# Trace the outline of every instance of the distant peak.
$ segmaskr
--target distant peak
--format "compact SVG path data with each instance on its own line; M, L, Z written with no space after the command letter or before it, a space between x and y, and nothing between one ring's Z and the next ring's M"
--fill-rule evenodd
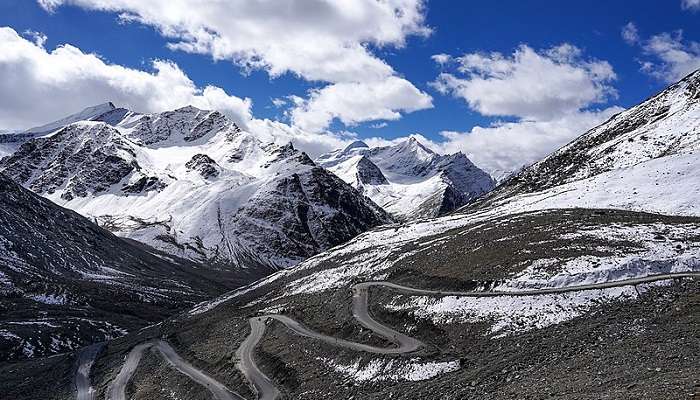
M435 152L428 148L424 145L414 136L410 136L407 140L399 144L397 147L407 149L413 151L417 150L421 150L429 154L435 154Z
M85 108L79 112L49 123L47 124L31 128L25 131L27 133L39 134L52 132L70 124L81 121L88 121L96 119L100 116L116 109L116 108L112 102L107 102Z
M344 152L357 148L367 148L369 147L365 142L361 141L354 141L344 149Z
M186 106L178 108L173 111L178 112L195 112L204 111L192 105L186 105Z

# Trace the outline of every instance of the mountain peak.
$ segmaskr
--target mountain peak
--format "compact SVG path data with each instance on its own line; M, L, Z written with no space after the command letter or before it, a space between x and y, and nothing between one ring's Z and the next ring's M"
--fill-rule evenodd
M412 165L416 163L425 163L430 162L439 155L425 146L414 137L410 137L410 138L398 144L391 147L396 155L401 158L397 162L404 165Z
M437 154L422 143L414 136L410 136L407 140L399 144L398 147L403 148L409 149L413 151L422 151L432 155Z
M195 112L206 111L192 105L186 105L186 106L175 109L173 112Z
M69 124L80 121L92 120L108 112L112 111L116 108L112 102L108 102L88 107L77 113L72 114L64 118L51 122L47 124L31 128L24 132L38 135L41 134L46 134L60 129Z

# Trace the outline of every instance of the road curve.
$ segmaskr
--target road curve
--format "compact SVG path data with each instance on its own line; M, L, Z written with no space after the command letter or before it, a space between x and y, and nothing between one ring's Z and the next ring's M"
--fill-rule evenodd
M265 333L267 317L257 317L255 318L250 318L249 321L251 332L241 344L236 352L237 364L238 368L252 385L256 393L259 400L270 400L278 398L280 393L274 384L259 368L254 359L254 351L257 344Z
M99 352L101 350L105 343L98 343L83 348L79 351L77 362L75 380L74 382L76 391L76 396L77 400L95 400L95 390L92 388L90 378L90 371Z
M230 391L227 387L187 362L166 342L161 340L155 340L135 346L128 355L126 360L116 378L110 385L107 392L107 400L126 400L126 387L136 370L145 350L152 348L157 349L161 355L169 364L180 372L207 389L212 394L214 399L219 400L246 400L241 396L234 392Z
M396 345L391 347L379 347L361 343L357 343L326 335L312 330L292 318L277 314L260 315L249 319L251 329L250 333L237 349L235 359L237 366L253 387L259 400L274 400L280 397L281 393L272 380L261 371L255 360L255 348L264 335L268 321L274 320L280 322L296 334L322 341L331 345L378 354L404 354L417 351L424 346L422 342L388 327L373 319L368 310L369 289L374 286L385 287L408 295L427 296L452 296L467 297L530 296L565 293L628 286L680 278L700 278L700 272L682 272L655 275L601 283L551 288L511 291L469 292L417 289L383 281L363 282L353 286L352 315L363 326ZM217 400L243 400L240 395L230 390L180 357L170 345L160 339L138 345L129 353L121 370L108 389L107 400L126 400L125 388L134 373L145 350L154 346L170 364L182 373L209 390ZM89 387L89 365L87 371L78 369L88 382L77 385L80 379L76 378L76 385L79 389L79 400L92 400L94 397L81 397L80 387ZM87 352L85 365L92 364Z
M527 296L553 294L628 286L686 277L700 277L700 272L683 272L656 275L602 283L509 292L487 292L471 291L467 292L449 291L437 291L413 288L382 281L363 282L353 286L352 315L360 324L397 345L396 347L383 348L336 338L313 331L297 321L283 315L271 314L250 318L251 332L237 351L238 366L241 371L252 384L260 400L273 400L278 398L280 393L271 380L259 368L254 359L254 350L265 331L267 321L274 320L281 322L289 329L300 335L320 340L330 344L355 350L381 354L401 354L414 352L424 346L421 341L403 334L374 320L368 312L368 296L369 288L376 286L386 287L408 295L452 296L469 297Z
M133 375L145 351L153 346L153 342L147 342L134 347L127 356L125 361L117 376L109 386L107 390L107 400L126 400L126 386Z

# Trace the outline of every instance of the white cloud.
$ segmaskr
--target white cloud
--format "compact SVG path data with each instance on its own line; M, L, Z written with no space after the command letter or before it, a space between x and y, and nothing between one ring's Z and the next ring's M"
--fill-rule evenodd
M681 79L690 73L700 68L700 43L692 41L684 41L682 30L671 33L662 33L654 36L642 43L642 48L645 54L652 57L653 60L643 60L641 63L641 70L667 83L672 83Z
M623 39L629 44L636 44L640 39L638 29L633 22L629 22L629 23L625 25L622 29L621 34Z
M229 60L245 69L264 69L273 77L287 73L291 73L309 81L325 82L331 85L311 92L311 98L301 105L302 110L295 113L307 113L303 121L313 120L316 128L323 129L336 117L342 120L343 114L352 114L352 120L364 121L386 114L400 116L400 112L411 112L416 104L424 104L429 96L415 88L405 91L405 95L414 97L397 102L393 97L364 95L367 105L356 102L344 106L355 105L364 110L329 110L330 103L325 100L329 93L351 95L357 86L392 78L395 83L398 78L392 67L372 53L369 47L403 47L409 35L427 36L431 31L424 23L424 0L364 0L342 1L320 0L291 0L282 5L275 1L245 0L211 1L207 2L187 0L38 0L43 7L51 12L65 3L91 9L119 13L122 20L143 23L154 27L166 37L171 39L170 48L193 53L207 54L218 60ZM369 106L379 106L382 110L375 113L365 112Z
M460 63L456 72L442 73L432 86L442 93L449 94L465 101L472 109L486 116L506 116L515 117L515 121L494 123L486 127L477 126L466 132L442 131L444 142L432 144L442 152L447 153L462 151L478 166L495 175L514 170L538 160L592 128L622 109L616 106L601 110L590 109L595 104L604 103L617 95L611 83L617 77L609 62L584 58L580 49L570 44L563 44L546 50L537 51L526 45L520 45L510 57L499 53L470 53L455 59Z
M700 0L682 0L681 3L682 8L687 10L691 10L695 11L700 10Z
M292 123L306 130L319 131L327 127L335 117L348 126L352 126L364 121L375 120L395 120L401 117L400 111L410 112L432 107L432 98L420 91L408 81L402 78L392 76L378 81L337 83L310 92L309 99L301 103L291 113Z
M538 52L526 45L521 45L510 57L499 53L471 53L458 58L460 76L450 73L442 73L432 86L445 95L449 93L466 101L471 108L486 116L514 116L525 119L536 120L546 120L577 111L593 103L601 103L615 95L615 90L608 84L617 77L610 64L605 61L582 59L580 49L568 44L564 44L544 51Z
M432 60L438 64L442 66L448 63L452 60L452 58L449 54L439 53L441 54L436 54L432 56L431 57Z
M47 40L48 39L46 35L40 32L35 31L31 30L26 30L23 32L24 36L28 37L33 40L36 45L43 48Z
M177 65L169 61L157 60L152 62L153 71L144 71L107 63L97 55L85 53L73 46L65 44L49 51L42 46L46 38L37 37L35 42L25 39L10 27L0 27L0 94L0 128L25 128L61 118L85 107L109 101L138 111L154 112L172 109L190 104L202 108L220 110L244 125L251 119L251 101L227 94L223 89L213 86L197 87Z
M277 121L254 119L249 122L249 130L264 142L273 142L282 145L291 142L298 149L305 152L313 158L339 148L343 148L353 141L357 139L356 133L348 132L340 132L336 133L328 132L317 133L309 131Z
M571 141L593 127L598 125L623 109L617 107L611 107L601 111L584 111L564 115L559 118L543 121L521 121L495 124L489 127L474 127L470 132L461 132L447 131L441 133L446 140L438 146L441 151L447 153L462 151L478 166L488 172L495 175L505 172L516 170L525 165L531 164Z
M276 108L280 108L286 106L288 103L288 101L283 98L274 98L270 100Z

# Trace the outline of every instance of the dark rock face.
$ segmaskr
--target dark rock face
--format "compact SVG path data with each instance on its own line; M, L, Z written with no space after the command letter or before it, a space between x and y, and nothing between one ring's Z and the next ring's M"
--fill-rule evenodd
M287 158L279 158L275 161L296 164L295 173L283 175L275 179L253 197L233 218L235 229L232 235L238 238L240 247L245 248L256 254L269 255L269 261L263 261L277 267L290 266L297 262L344 242L363 232L379 225L391 222L391 217L379 207L340 179L324 169L313 165L306 154L288 149L283 151ZM287 260L278 258L282 253ZM259 221L268 221L264 226Z
M204 270L189 262L172 257L164 258L154 255L151 249L120 239L75 213L58 206L22 188L0 173L0 330L10 334L0 336L0 361L44 356L72 350L83 345L109 339L160 320L181 309L235 286L239 283L231 274L220 273L216 280Z
M175 141L193 142L207 136L212 135L226 128L230 123L224 115L215 111L205 111L190 106L172 111L150 115L144 115L129 124L134 127L130 137L147 145L152 145L170 140Z
M59 188L66 187L60 197L67 200L106 191L112 186L139 169L132 150L115 129L105 124L97 123L89 126L70 125L51 136L33 139L22 145L16 153L2 160L0 166L9 177L36 192L52 194Z
M166 186L159 178L151 176L141 176L136 182L129 184L125 185L121 190L125 193L130 194L137 194L147 192L154 190L161 190Z
M208 156L204 154L196 154L192 159L185 164L187 168L199 172L202 177L206 179L211 178L218 176L220 172L220 168L216 162Z
M389 183L379 168L370 160L366 157L363 156L358 163L357 168L357 176L358 182L365 184L374 185L384 185Z
M476 167L462 152L443 157L435 168L440 171L442 179L448 183L447 187L444 192L442 202L440 205L438 215L441 215L453 211L474 199L492 190L495 185L494 180L483 171Z
M300 152L295 148L291 142L283 146L277 147L272 150L272 152L276 157L268 163L265 167L267 168L276 163L281 162L285 160L291 159L295 162L301 165L310 166L315 166L315 164L306 153Z

